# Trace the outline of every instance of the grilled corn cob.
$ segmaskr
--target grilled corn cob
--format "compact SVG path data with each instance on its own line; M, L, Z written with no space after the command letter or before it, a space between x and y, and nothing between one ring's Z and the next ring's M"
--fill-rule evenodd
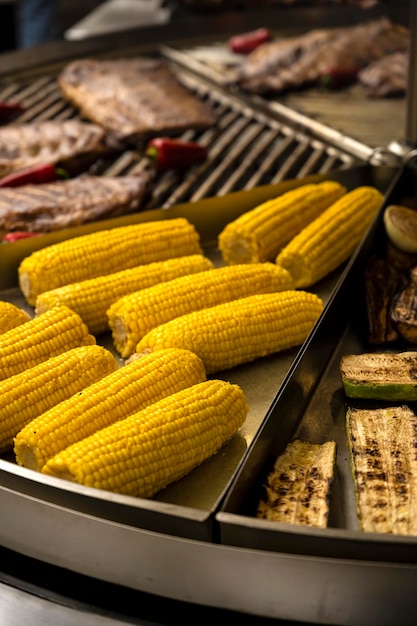
M242 389L234 384L219 380L210 380L198 384L171 395L137 413L118 422L71 446L50 460L43 469L43 473L70 480L88 486L143 498L151 497L163 488L184 476L218 451L240 428L247 416L248 406Z
M266 202L243 214L225 226L218 238L218 245L225 264L251 263L269 261L273 261L281 248L289 241L305 226L319 215L329 206L346 192L346 188L336 182L326 181L318 184L306 184Z
M282 249L275 260L277 264L287 269L293 277L297 288L305 288L314 284L338 267L349 258L360 242L375 216L383 200L383 195L374 187L362 186L355 189L342 197L309 224Z
M349 448L356 498L358 516L361 529L366 532L387 533L398 535L417 535L417 468L416 447L417 417L408 406L398 406L375 409L363 409L349 408L346 415Z
M72 444L117 421L144 408L148 405L179 390L205 380L206 376L203 364L199 358L189 351L175 349L160 351L124 366L83 390L84 391L54 407L31 422L16 435L14 449L18 464L33 469L40 470L49 459Z
M0 301L0 334L8 331L31 319L29 314L25 311L19 307L10 302L4 301Z
M44 362L0 382L0 453L13 448L13 438L24 426L44 412L73 395L117 369L118 365L111 352L98 345L90 345L71 349Z
M140 265L175 257L202 253L198 234L193 225L184 218L176 218L167 220L154 221L96 232L60 242L34 252L22 260L18 269L19 285L28 303L34 305L39 294L67 284L73 283Z
M144 354L167 347L179 347L193 351L202 359L208 375L246 362L300 345L305 340L322 311L323 307L322 301L317 295L301 291L286 291L281 293L257 294L183 315L157 327L144 336L136 347L136 353L130 359L139 358Z
M182 276L168 282L124 296L109 308L108 317L115 347L123 357L129 357L133 352L137 343L148 332L157 326L170 320L193 311L257 293L276 292L291 289L292 281L288 272L271 263L258 263L260 264L230 266L222 267L190 275Z
M283 454L279 456L267 478L265 486L265 498L259 502L257 513L258 518L287 523L322 528L326 528L328 520L330 495L333 482L336 454L336 444L333 440L322 444L314 444L296 439L288 444Z
M79 314L87 326L90 332L96 336L109 330L107 311L112 304L126 294L147 288L158 283L172 280L179 276L211 269L214 265L209 259L202 255L190 255L147 264L92 279L66 285L40 294L36 300L36 314L40 314L59 304L64 304Z
M85 345L92 345L96 343L95 337L89 334L86 326L78 315L65 306L55 307L49 311L28 321L23 324L0 335L0 380L13 376L69 349Z

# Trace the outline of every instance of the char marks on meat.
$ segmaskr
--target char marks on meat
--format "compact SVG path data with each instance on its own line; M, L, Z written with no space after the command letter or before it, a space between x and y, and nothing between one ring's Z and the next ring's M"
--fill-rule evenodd
M22 124L12 124L0 128L0 176L5 176L15 171L40 164L49 163L58 165L73 173L79 172L109 151L105 139L105 131L98 125L77 120L52 120L48 121L38 121Z
M365 87L368 96L376 98L380 97L397 96L401 96L405 94L407 88L408 78L408 52L396 52L378 60L361 70L358 75L359 83Z
M8 232L18 230L34 232L48 232L130 213L140 208L150 189L150 177L148 173L143 172L136 176L110 177L85 175L77 178L42 184L0 189L0 229Z
M358 71L373 62L391 53L407 50L409 45L409 30L401 25L395 24L387 18L383 17L377 20L351 27L334 29L311 31L302 36L266 43L251 53L238 70L237 81L243 89L256 93L279 93L317 84L329 70L353 70Z
M174 135L189 129L201 130L211 127L216 121L209 104L201 100L182 84L168 64L162 60L150 58L125 58L114 60L81 59L68 64L63 70L58 78L60 87L65 98L78 108L82 116L102 126L118 141L133 143L159 134Z

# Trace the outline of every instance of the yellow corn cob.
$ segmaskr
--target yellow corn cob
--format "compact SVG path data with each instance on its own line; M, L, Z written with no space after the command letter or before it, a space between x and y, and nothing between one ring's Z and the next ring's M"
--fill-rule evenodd
M26 426L16 436L14 446L17 464L40 471L47 460L74 443L115 422L143 409L148 405L168 395L207 379L204 368L200 359L194 354L185 350L172 349L160 351L126 365L85 389L82 393L72 397L41 415Z
M10 302L4 301L0 301L0 334L8 331L31 319L29 314L25 311L16 305Z
M218 237L218 245L225 263L229 264L250 263L269 261L273 261L280 249L298 233L306 225L346 192L346 188L336 182L326 181L318 184L307 184L289 191L282 195L266 202L243 214L226 226Z
M110 351L97 345L74 348L0 382L0 453L13 448L13 438L29 422L54 406L77 393L86 387L114 371L118 368L117 362Z
M88 486L143 498L150 497L168 485L184 476L218 451L240 428L247 416L248 406L242 389L233 383L217 380L209 380L193 386L167 397L137 413L104 429L68 448L49 461L43 469L43 473L70 480Z
M305 228L279 253L276 259L276 263L290 272L294 279L296 288L311 286L336 268L349 258L362 239L380 207L384 196L374 187L363 186L355 189L338 200Z
M0 380L13 376L69 349L85 345L92 345L96 343L95 337L89 334L86 326L78 315L66 307L56 307L45 313L32 319L25 323L0 335Z
M97 232L63 241L34 252L21 262L18 271L20 287L28 303L34 305L39 294L61 286L126 269L139 265L175 257L202 253L198 234L193 225L184 218L176 218L149 222Z
M142 358L141 355L167 347L181 347L195 352L202 360L208 374L227 369L246 362L299 345L305 340L322 311L323 307L322 300L314 294L301 291L287 291L279 293L258 294L230 302L193 312L170 321L155 328L142 338L136 348L136 354L130 358Z
M171 280L179 276L199 272L213 268L213 263L203 255L192 255L184 257L180 257L138 266L133 268L57 288L40 294L36 300L36 314L40 314L48 310L53 306L64 304L79 314L87 326L90 332L96 336L109 330L107 312L110 306L124 295L143 289L162 282Z
M131 355L140 339L153 328L172 319L193 311L257 293L276 292L290 289L294 285L288 273L272 263L258 263L260 264L228 266L217 268L195 274L179 277L169 282L157 284L150 288L124 296L110 307L108 313L109 325L112 331L114 345L124 358Z

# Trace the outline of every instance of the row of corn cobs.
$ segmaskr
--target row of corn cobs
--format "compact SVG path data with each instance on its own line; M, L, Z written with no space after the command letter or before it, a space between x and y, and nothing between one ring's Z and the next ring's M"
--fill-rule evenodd
M19 285L28 304L34 307L33 319L6 301L0 319L11 325L0 329L0 452L14 449L17 464L92 487L148 498L216 453L243 425L249 410L243 390L235 384L211 377L217 372L302 344L323 310L323 303L317 295L300 289L312 285L349 258L381 205L382 195L373 187L362 187L349 192L336 181L301 186L246 213L226 226L217 241L225 264L218 268L205 256L196 230L185 218L173 218L117 228L75 238L35 251L19 264ZM116 349L126 361L120 367L110 350L96 344L96 337L111 331Z

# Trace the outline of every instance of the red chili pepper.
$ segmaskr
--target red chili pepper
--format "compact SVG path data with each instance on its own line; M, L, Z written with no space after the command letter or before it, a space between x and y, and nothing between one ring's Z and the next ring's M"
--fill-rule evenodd
M0 120L5 120L12 116L25 110L23 106L19 102L14 102L0 101Z
M232 52L240 54L248 54L264 43L271 39L271 32L266 28L260 28L252 31L231 37L228 42L228 47Z
M16 187L28 184L38 184L52 182L60 178L64 178L68 177L66 172L52 164L47 164L35 165L35 166L16 171L0 179L0 187Z
M150 140L145 149L145 153L156 170L162 171L187 167L207 160L207 149L199 143L188 141L183 141L166 137L158 137Z
M347 86L351 84L356 80L359 68L347 68L329 67L322 75L320 81L321 85L329 89L337 90Z
M14 242L21 239L29 238L41 235L42 233L33 232L21 231L16 231L5 234L2 240L4 242Z

